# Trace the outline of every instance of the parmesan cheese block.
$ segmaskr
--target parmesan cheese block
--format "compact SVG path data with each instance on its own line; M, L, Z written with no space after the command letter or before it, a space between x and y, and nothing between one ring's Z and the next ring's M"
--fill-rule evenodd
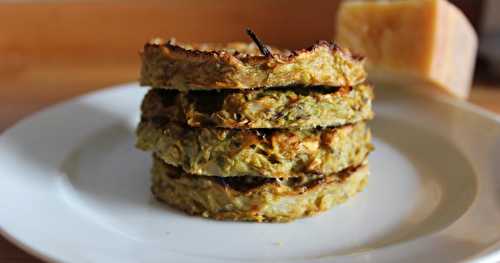
M342 45L348 47L352 50L366 56L369 79L376 83L395 83L415 87L434 87L428 90L441 90L460 98L467 98L470 88L474 69L478 43L477 35L467 19L460 10L445 0L398 0L396 1L345 1L340 6L337 23L336 40Z

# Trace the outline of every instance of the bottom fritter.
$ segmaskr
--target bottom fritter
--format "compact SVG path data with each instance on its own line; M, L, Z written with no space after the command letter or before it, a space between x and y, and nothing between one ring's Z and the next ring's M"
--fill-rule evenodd
M161 159L154 156L152 188L153 195L159 200L193 215L199 215L221 220L230 220L268 222L284 222L305 216L309 216L328 209L336 205L344 202L363 189L367 182L367 177L369 173L366 161L362 166L348 168L334 175L322 176L293 177L286 179L279 179L247 176L233 177L198 176L185 173L182 169L164 163Z

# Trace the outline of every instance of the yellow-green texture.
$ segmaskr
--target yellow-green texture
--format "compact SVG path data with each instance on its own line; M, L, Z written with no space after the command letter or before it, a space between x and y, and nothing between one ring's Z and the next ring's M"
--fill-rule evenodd
M193 128L171 122L163 122L157 119L143 119L137 130L137 148L147 151L151 151L168 164L181 167L188 173L203 176L256 176L280 178L284 178L314 174L333 174L349 167L359 165L366 157L373 148L371 144L371 134L364 122L336 128L320 128L304 130L261 129L255 130L242 130L215 128Z
M195 44L191 45L176 44L172 41L164 41L160 39L154 39L145 45L141 53L142 63L140 81L141 85L162 88L183 90L204 89L212 90L217 89L251 89L293 85L314 86L324 85L333 87L344 86L352 86L362 83L366 78L366 73L364 67L364 59L333 43L321 41L307 49L291 51L272 49L273 56L267 57L259 54L254 44L232 43L225 45Z
M310 88L298 87L293 87L253 90L235 91L199 91L181 92L173 90L157 89L151 89L145 97L141 108L143 115L148 118L157 117L165 117L177 122L185 123L193 127L214 127L248 129L263 128L295 128L304 129L317 127L338 126L355 123L372 119L374 115L372 110L373 90L371 86L362 84L352 87L341 87L336 89L321 87Z
M182 169L166 164L159 158L154 158L152 184L151 190L154 196L159 200L190 214L222 220L285 222L301 217L313 215L319 212L327 210L336 205L346 201L364 188L367 182L368 168L366 163L356 167L348 168L334 175L313 177L302 180L285 179L281 181L277 179L262 178L246 179L250 182L234 182L234 177L207 177L187 174Z

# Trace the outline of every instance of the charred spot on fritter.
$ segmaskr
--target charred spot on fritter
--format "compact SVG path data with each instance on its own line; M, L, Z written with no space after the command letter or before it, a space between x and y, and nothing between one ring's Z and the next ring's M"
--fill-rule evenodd
M218 111L222 108L224 101L227 92L221 91L209 91L202 90L198 91L190 91L187 95L188 101L193 104L196 110L203 113L210 114Z
M223 177L219 177L215 176L211 178L215 182L224 187L228 187L239 192L247 192L253 189L263 186L262 185L276 182L276 179L272 178L261 177L251 176L245 176Z

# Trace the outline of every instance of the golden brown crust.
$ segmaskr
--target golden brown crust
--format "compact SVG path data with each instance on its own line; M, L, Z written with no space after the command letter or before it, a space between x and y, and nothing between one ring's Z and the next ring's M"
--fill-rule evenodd
M295 128L302 129L318 127L332 127L350 124L371 119L374 115L371 106L371 102L373 98L373 91L371 86L362 84L352 87L342 87L337 89L321 87L310 88L296 87L273 89L266 89L242 91L200 91L180 92L175 90L153 89L148 92L142 104L142 116L148 118L159 117L170 118L171 121L185 123L193 127L213 127L247 129L266 128Z
M186 172L203 176L253 176L283 178L301 176L305 174L331 174L336 173L348 167L359 165L366 157L372 149L370 131L363 122L352 125L334 128L299 130L271 129L254 129L242 130L215 128L192 128L174 123L143 119L137 130L137 148L154 152L168 164L182 167Z
M152 171L153 177L151 190L156 198L188 213L221 220L228 220L286 222L300 217L309 216L327 210L336 205L344 202L355 194L363 189L366 184L368 173L367 164L346 169L335 175L309 178L304 182L289 180L283 181L268 178L262 182L255 183L247 190L239 190L242 187L220 182L228 178L196 176L185 173L182 169L166 164L159 158L154 158L154 163ZM258 182L263 179L257 178Z
M273 56L269 57L259 55L257 47L253 44L231 43L224 45L209 44L177 45L170 41L166 42L160 39L155 39L145 45L141 53L142 61L141 77L140 81L142 85L160 88L166 88L183 90L196 89L247 89L294 85L312 86L316 85L333 86L352 86L363 82L366 77L363 58L355 55L331 42L321 41L309 48L293 51L272 49Z

